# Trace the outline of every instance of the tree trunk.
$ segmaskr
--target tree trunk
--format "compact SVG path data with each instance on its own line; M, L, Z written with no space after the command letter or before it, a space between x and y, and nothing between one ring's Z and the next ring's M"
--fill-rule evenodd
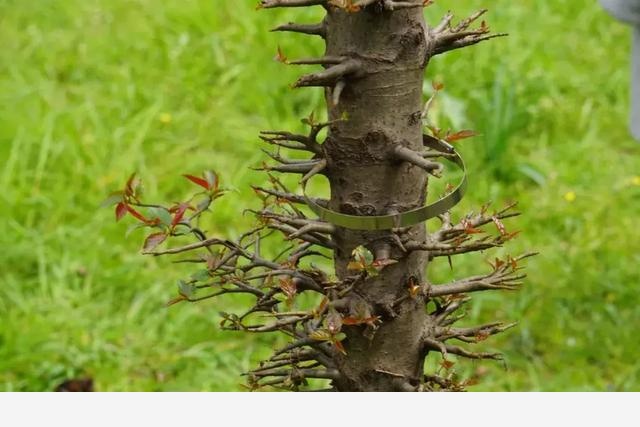
M344 213L369 216L391 214L419 207L425 203L427 173L419 167L392 158L394 146L402 146L418 152L422 149L422 90L424 69L428 59L428 43L422 8L415 8L398 11L382 11L371 9L358 13L351 13L338 9L330 10L326 19L327 56L352 58L360 63L355 77L344 76L344 89L336 106L334 100L334 89L327 89L328 116L335 121L346 115L347 120L339 121L331 127L324 148L328 164L327 172L331 185L331 208ZM342 280L346 279L348 265L353 250L363 245L379 259L396 259L398 263L384 269L380 275L361 281L353 290L354 298L363 299L382 315L382 324L371 338L363 335L359 326L345 327L348 338L345 342L347 354L339 365L344 377L335 386L342 391L385 391L400 390L406 386L404 378L419 382L425 353L422 334L432 325L421 298L408 300L394 308L394 302L406 294L409 278L414 277L420 284L427 264L427 255L418 251L406 257L394 242L392 231L366 232L338 228L334 234L336 244L335 259L336 274ZM416 241L425 241L425 225L421 224L411 228L408 234Z

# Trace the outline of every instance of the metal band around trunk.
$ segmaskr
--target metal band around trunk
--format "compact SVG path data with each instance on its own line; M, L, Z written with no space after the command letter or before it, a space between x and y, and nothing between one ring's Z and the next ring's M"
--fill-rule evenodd
M307 195L305 186L303 186L303 193L305 200L309 207L320 219L341 227L356 230L385 230L416 225L446 212L456 205L462 200L467 188L467 174L466 167L462 158L454 148L446 142L424 134L423 141L425 146L451 156L445 158L459 167L464 173L462 180L454 190L432 204L398 214L377 216L359 216L340 213L322 206L315 202Z

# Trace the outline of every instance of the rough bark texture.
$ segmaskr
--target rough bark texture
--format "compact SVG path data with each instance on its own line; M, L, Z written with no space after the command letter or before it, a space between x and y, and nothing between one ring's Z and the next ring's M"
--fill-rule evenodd
M390 153L397 144L419 152L422 148L422 95L423 73L427 58L427 42L422 8L414 8L395 12L370 9L359 13L349 13L338 9L330 10L326 19L327 55L354 58L362 64L360 73L352 78L344 77L346 85L337 106L333 103L332 89L326 90L329 118L338 119L346 114L348 119L331 127L324 149L328 162L327 174L331 183L331 208L346 213L360 215L383 215L418 207L425 203L426 171L408 163L390 160ZM382 313L382 324L370 341L357 326L346 328L348 338L345 342L347 354L339 364L344 377L335 385L342 391L396 390L404 386L403 377L419 381L424 358L422 335L430 323L423 301L410 299L395 308L393 303L407 292L406 284L412 275L420 282L427 263L425 252L416 252L405 258L391 237L391 232L359 232L339 228L333 235L338 248L335 252L336 273L341 280L346 278L346 267L355 248L365 246L373 253L399 260L397 264L384 269L379 276L362 281L354 287L354 294L373 305L375 312ZM412 238L421 241L425 240L425 226L421 223L408 231Z

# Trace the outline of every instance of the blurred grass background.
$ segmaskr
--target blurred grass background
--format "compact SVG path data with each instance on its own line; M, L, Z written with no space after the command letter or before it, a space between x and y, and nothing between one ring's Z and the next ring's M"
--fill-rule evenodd
M259 129L303 130L299 119L322 107L320 90L290 90L288 85L303 71L272 61L278 45L291 58L322 53L322 43L304 36L267 33L275 24L292 20L310 22L322 15L320 10L254 11L256 1L200 0L0 0L0 355L0 390L50 390L63 379L84 375L95 377L97 390L240 390L241 373L266 354L278 339L220 332L218 310L236 310L243 302L229 299L165 309L162 304L175 295L176 268L139 255L141 235L125 236L126 226L114 224L112 211L97 209L107 193L122 186L131 171L139 171L150 199L176 200L193 188L178 176L210 168L220 172L225 186L236 190L216 205L214 233L236 236L250 221L239 213L256 202L249 186L265 179L248 168L264 159L256 144ZM523 231L522 237L499 252L456 258L454 276L484 271L483 258L535 249L542 254L529 262L528 284L517 294L494 293L475 297L468 321L520 319L519 327L479 346L505 351L507 364L461 362L457 368L462 376L482 372L482 382L472 390L640 390L638 285L640 257L640 147L626 133L629 32L602 13L596 2L512 0L442 2L425 10L432 24L450 7L461 17L482 6L490 7L489 21L494 30L509 32L511 36L433 59L425 77L447 86L436 113L439 124L478 130L483 135L461 145L471 169L470 192L456 216L491 199L498 205L517 199L525 215L509 225ZM449 276L446 260L433 264L433 278Z

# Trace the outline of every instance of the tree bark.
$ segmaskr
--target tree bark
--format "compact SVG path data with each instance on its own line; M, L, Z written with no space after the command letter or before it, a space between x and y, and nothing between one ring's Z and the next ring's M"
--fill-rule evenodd
M391 154L397 145L420 151L422 147L422 94L423 74L428 58L428 45L422 7L397 11L380 11L372 8L358 13L349 13L339 9L330 9L325 21L327 48L326 56L346 57L358 61L358 72L343 77L344 87L336 106L335 88L327 88L326 95L329 117L337 122L331 128L323 147L328 163L327 174L331 184L331 209L354 215L384 215L416 208L425 203L427 172L409 163L395 160ZM430 320L421 299L410 299L395 307L393 303L407 293L407 283L412 276L420 283L427 264L425 252L415 252L406 257L394 242L392 231L364 232L338 228L334 234L336 244L335 265L337 277L345 280L352 251L359 246L364 246L380 259L393 258L400 262L384 269L381 274L358 283L351 296L373 306L374 312L383 314L381 326L372 337L364 335L360 326L344 327L347 337L345 341L346 354L339 365L344 377L335 385L339 391L389 391L407 388L407 382L417 386L421 375L424 356L422 335ZM413 240L425 240L425 226L421 223L407 232Z

